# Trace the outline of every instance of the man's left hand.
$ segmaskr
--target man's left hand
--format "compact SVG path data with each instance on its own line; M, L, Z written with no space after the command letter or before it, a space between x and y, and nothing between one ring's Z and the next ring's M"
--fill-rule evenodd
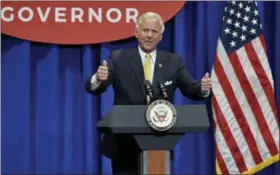
M201 87L202 91L206 91L210 90L210 89L212 86L211 79L208 72L204 75L204 76L201 81Z

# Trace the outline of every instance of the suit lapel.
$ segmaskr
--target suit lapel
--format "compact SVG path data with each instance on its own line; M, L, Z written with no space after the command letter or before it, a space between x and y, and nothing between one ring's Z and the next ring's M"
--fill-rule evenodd
M140 55L137 48L136 49L132 49L128 55L129 56L129 60L131 64L133 72L141 89L143 97L144 97L145 100L146 98L144 84L144 74L143 67Z
M129 60L131 64L133 72L141 89L142 93L144 99L146 99L146 91L144 85L144 72L140 54L139 53L138 49L136 48L137 49L132 49L128 54ZM155 65L154 70L153 78L153 82L152 84L154 92L156 96L159 95L159 81L163 79L163 72L164 64L166 60L166 56L160 51L157 52L157 53Z
M153 87L156 92L154 93L160 93L158 92L159 86L159 81L163 79L163 72L164 64L166 60L166 56L163 53L163 52L158 51L157 53L155 65L154 69L153 82Z

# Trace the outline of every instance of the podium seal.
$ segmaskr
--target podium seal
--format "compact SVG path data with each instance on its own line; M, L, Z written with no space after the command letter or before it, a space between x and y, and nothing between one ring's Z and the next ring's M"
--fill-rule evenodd
M156 100L148 106L148 108L146 112L146 120L150 126L152 128L157 131L166 131L172 128L176 122L177 118L177 113L175 108L173 104L166 100Z

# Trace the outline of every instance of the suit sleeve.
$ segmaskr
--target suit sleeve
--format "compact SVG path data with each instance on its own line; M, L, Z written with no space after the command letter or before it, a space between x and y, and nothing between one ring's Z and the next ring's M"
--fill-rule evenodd
M176 78L177 87L179 88L183 95L193 100L200 100L204 99L204 95L202 94L201 87L201 81L198 81L194 80L184 65L181 58L179 58L178 65L178 70Z
M86 81L85 88L86 92L93 94L98 95L102 93L107 90L108 87L113 83L114 79L115 63L112 55L112 53L106 61L107 61L108 69L108 79L105 81L101 81L100 85L97 87L94 86L91 82L91 80L92 76L87 79Z

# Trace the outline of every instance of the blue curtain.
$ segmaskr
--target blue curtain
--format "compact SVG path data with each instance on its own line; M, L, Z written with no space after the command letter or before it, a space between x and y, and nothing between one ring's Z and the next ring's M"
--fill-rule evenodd
M110 160L100 155L98 146L101 136L96 127L96 122L111 108L113 101L113 93L112 88L99 97L92 96L86 93L84 89L85 80L94 73L101 62L108 57L110 51L121 48L128 48L136 46L135 39L131 38L116 42L80 46L44 44L22 40L2 35L1 62L1 114L2 118L1 125L2 144L1 148L2 156L2 174L28 174L32 173L57 174L96 174L100 173L105 174L111 173ZM221 25L224 2L187 2L182 10L171 20L167 22L167 28L158 49L170 51L181 55L186 66L194 78L199 79L207 72L211 71L218 37ZM172 172L176 174L215 174L215 154L212 127L207 133L195 134L187 134L176 147L174 160L172 164ZM279 113L280 104L280 2L258 2L260 6L260 15L263 24L269 59L274 79L277 105ZM188 104L205 103L210 107L210 100L200 102L192 101L184 97L177 90L174 104ZM257 174L280 174L280 163L275 163ZM211 112L209 107L209 116L211 120Z

